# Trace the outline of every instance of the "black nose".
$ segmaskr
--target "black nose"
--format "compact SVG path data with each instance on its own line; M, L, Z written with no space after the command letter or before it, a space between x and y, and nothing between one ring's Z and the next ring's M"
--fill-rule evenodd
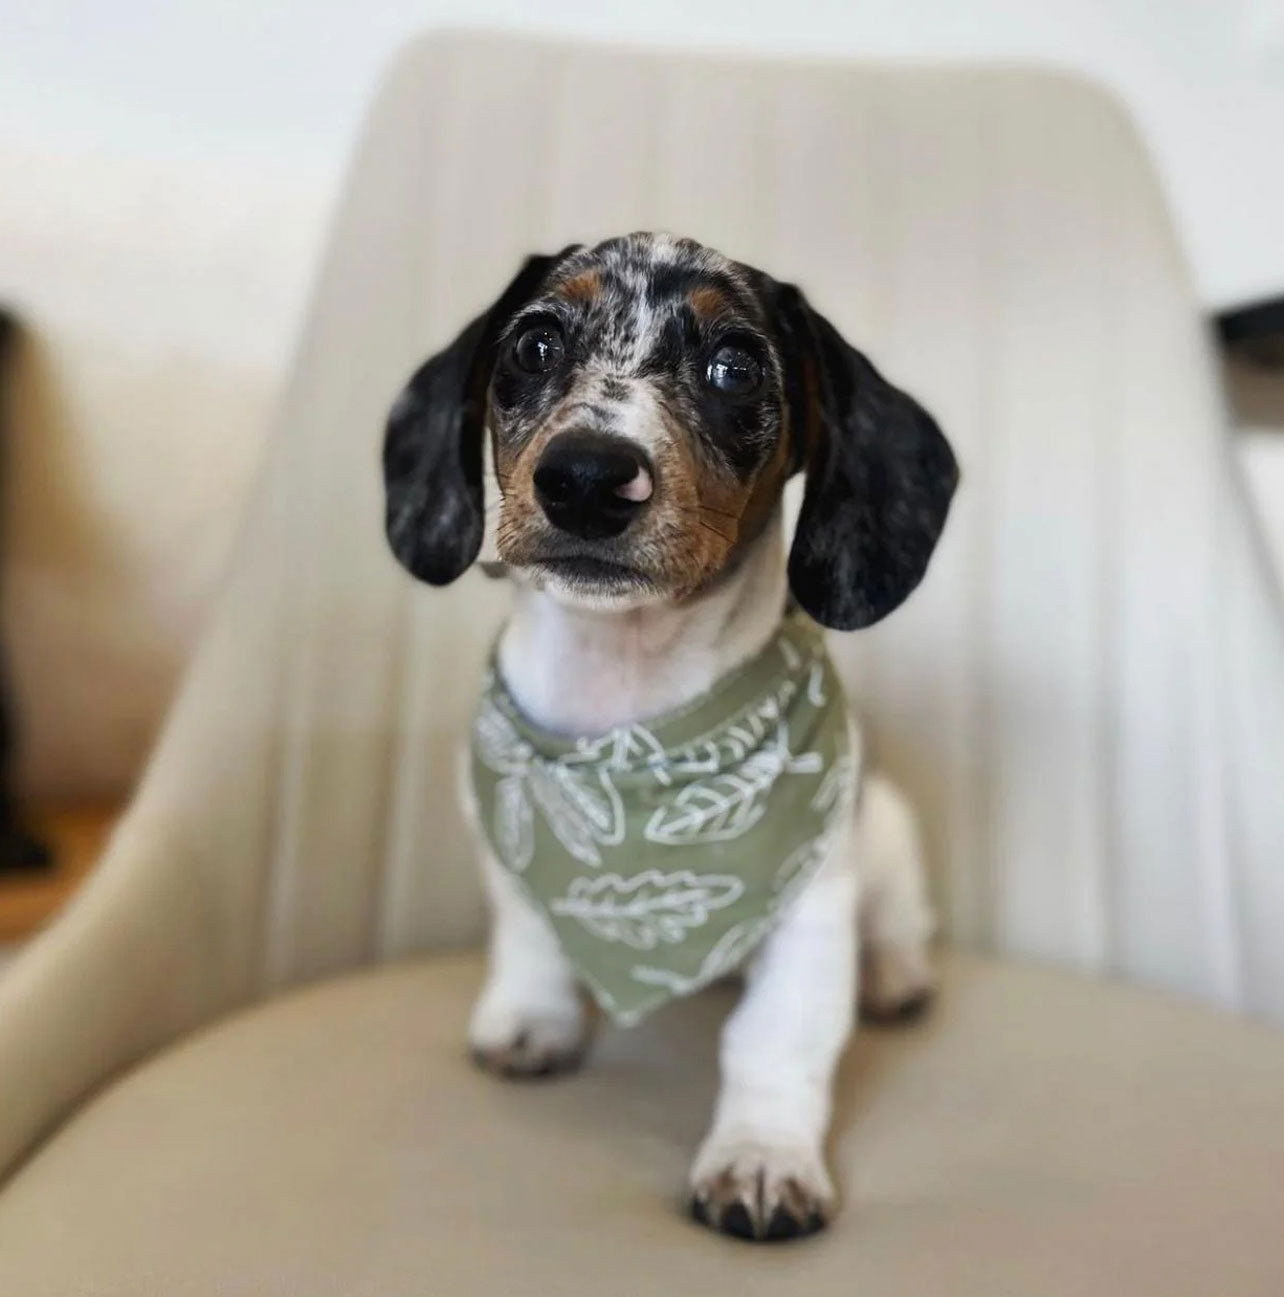
M606 539L622 533L646 502L622 493L629 486L631 495L637 495L639 473L649 495L650 470L641 452L620 439L593 432L566 432L554 437L540 458L533 475L535 493L548 520L559 529L588 540Z

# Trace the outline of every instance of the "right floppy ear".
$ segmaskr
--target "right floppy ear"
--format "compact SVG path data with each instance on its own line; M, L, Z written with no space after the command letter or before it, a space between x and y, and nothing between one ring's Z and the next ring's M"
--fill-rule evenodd
M483 442L487 410L487 392L495 359L496 340L512 315L535 295L551 268L570 248L555 256L531 256L495 303L468 325L448 347L424 362L395 401L387 422L383 451L383 467L386 495L385 530L395 558L416 578L438 587L453 582L475 561L484 533Z
M788 561L789 588L803 609L819 624L842 632L870 626L898 607L921 581L946 519L959 474L954 454L934 419L913 398L886 380L792 285L777 285L769 301L782 352L786 402L795 441L795 462L806 469L806 489Z

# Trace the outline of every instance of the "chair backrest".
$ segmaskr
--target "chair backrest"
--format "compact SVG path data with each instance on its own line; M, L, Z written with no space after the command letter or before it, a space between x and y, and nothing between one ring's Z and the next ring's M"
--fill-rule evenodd
M644 227L686 233L801 285L838 327L935 412L960 455L965 485L925 586L882 627L835 641L835 652L873 731L876 758L909 787L922 810L945 926L957 940L1161 982L1284 1017L1284 832L1279 805L1284 785L1284 624L1254 555L1233 484L1205 340L1155 179L1127 119L1100 91L1050 72L731 61L450 34L414 44L390 71L359 147L263 481L222 601L136 805L132 835L183 853L229 930L222 956L267 988L347 965L478 937L483 912L455 799L455 751L506 595L474 573L443 592L415 586L392 562L382 536L378 450L388 404L409 371L495 295L525 253Z

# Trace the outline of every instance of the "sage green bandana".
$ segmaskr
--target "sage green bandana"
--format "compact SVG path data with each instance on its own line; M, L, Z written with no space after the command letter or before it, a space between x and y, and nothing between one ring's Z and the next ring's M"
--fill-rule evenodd
M629 1026L670 998L686 995L737 969L761 942L792 897L808 882L824 859L833 827L850 804L854 780L844 694L815 625L792 614L762 651L691 703L643 724L624 725L594 739L568 739L539 731L522 715L494 669L488 676L473 729L472 774L484 831L497 859L548 918L579 977L614 1021Z

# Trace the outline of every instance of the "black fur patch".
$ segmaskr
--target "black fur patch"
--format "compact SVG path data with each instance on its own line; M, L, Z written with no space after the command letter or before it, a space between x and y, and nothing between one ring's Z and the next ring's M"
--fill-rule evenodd
M385 529L395 557L417 578L435 586L451 583L477 558L484 532L483 471L483 439L488 387L493 369L498 336L514 312L533 296L560 257L531 256L492 307L471 322L447 348L427 361L415 374L394 405L386 428L383 461L386 495Z
M933 418L908 395L891 384L789 285L777 287L773 316L778 328L793 426L805 445L807 485L788 567L791 588L799 603L814 619L834 629L853 630L874 624L901 604L920 582L944 525L959 475L954 455Z

